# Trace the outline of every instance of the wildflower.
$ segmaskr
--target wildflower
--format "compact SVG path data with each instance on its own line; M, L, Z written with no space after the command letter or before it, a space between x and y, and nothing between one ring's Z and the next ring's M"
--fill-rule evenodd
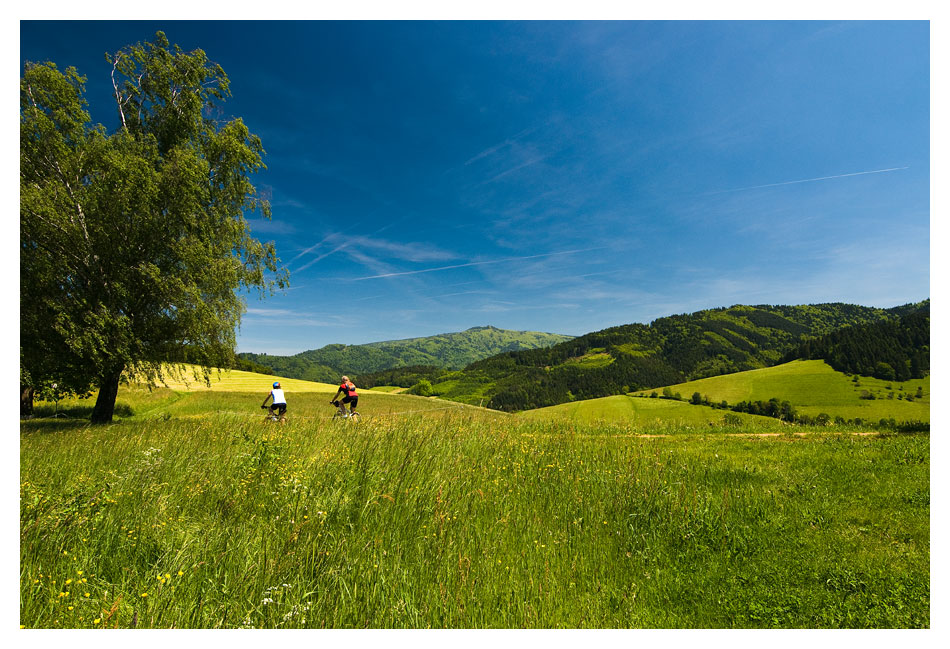
M143 598L146 598L148 596L148 592L145 592L141 594L142 599Z
M180 570L177 572L177 576L182 576L184 574L182 570Z
M101 622L101 618L98 618L94 619L94 624L99 624Z
M68 584L72 583L72 579L67 579L65 582L66 585L70 585Z
M90 593L86 592L85 594L84 592L84 597L88 598L90 597Z

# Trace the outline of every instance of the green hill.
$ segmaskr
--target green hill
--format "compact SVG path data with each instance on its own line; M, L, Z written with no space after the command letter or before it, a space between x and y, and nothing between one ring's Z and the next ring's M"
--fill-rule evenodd
M163 387L149 389L143 384L132 382L121 384L116 405L116 421L162 420L229 416L260 423L264 415L260 407L274 380L279 380L287 396L289 422L311 422L331 419L335 409L328 403L338 387L334 384L312 382L280 376L268 376L236 370L212 372L210 386L192 377L190 372L176 379L169 378ZM360 390L359 410L366 419L399 415L439 416L460 413L488 420L511 417L506 413L418 396ZM38 401L35 408L35 416L39 423L53 416L67 418L54 420L77 424L88 418L95 400L94 394L91 398L68 397L57 402Z
M522 412L518 417L534 420L564 420L594 424L601 422L614 423L623 422L632 424L638 429L686 428L692 426L743 426L759 430L781 428L782 422L771 418L743 413L730 413L704 406L693 406L685 402L665 399L642 399L627 395L615 395L607 397L561 404Z
M881 379L902 381L913 378L922 378L929 370L930 318L929 305L921 310L905 315L898 322L886 321L860 326L845 327L825 335L819 339L806 341L787 355L786 359L823 359L837 371L874 376Z
M508 411L518 411L619 394L737 372L774 366L804 341L819 338L844 327L858 327L884 322L897 322L904 316L930 307L928 301L887 309L837 303L799 306L741 305L661 318L649 324L624 325L590 333L544 349L507 352L472 363L461 371L432 376L433 393L441 397Z
M417 366L452 369L459 369L475 361L500 353L541 348L572 339L570 336L540 332L504 330L489 326L471 328L461 332L441 334L434 336L377 342L360 345L333 344L291 356L248 353L239 354L240 358L272 369L274 373L300 379L322 382L336 382L343 373L357 379L362 375L400 367Z
M639 425L669 425L722 424L727 421L737 424L767 425L763 416L688 403L696 393L704 400L719 405L724 401L733 406L742 402L767 402L772 398L789 402L797 414L815 418L824 413L830 421L838 419L876 423L883 419L892 419L898 422L930 422L930 377L901 382L887 381L869 377L852 377L834 370L822 361L795 361L777 366L676 384L659 389L561 404L522 412L520 416L532 419L563 419L586 422L627 422ZM666 391L681 398L658 398ZM772 418L773 426L781 426L781 422Z
M797 412L812 416L824 413L833 418L838 417L874 422L882 418L892 418L898 421L930 421L930 377L899 382L882 380L871 377L851 377L835 370L821 360L791 362L773 367L686 382L669 386L670 391L688 401L696 392L715 403L725 401L732 405L745 401L767 401L772 398L789 401ZM658 390L638 391L637 396L645 397Z

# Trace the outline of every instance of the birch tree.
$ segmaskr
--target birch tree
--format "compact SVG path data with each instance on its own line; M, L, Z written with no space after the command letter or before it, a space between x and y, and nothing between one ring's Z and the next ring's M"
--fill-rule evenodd
M132 45L108 57L118 126L113 132L90 122L83 79L73 67L61 72L54 63L26 64L21 81L21 213L21 380L35 385L55 379L77 391L85 385L99 390L91 421L102 424L112 420L119 381L130 372L152 383L159 380L168 363L181 360L184 347L204 368L227 367L233 360L236 330L245 307L242 291L267 294L287 284L287 271L280 267L274 246L252 238L244 214L257 211L270 218L270 205L258 196L250 176L264 168L262 143L239 118L220 120L214 114L230 94L228 78L200 49L185 53L157 32L154 42Z

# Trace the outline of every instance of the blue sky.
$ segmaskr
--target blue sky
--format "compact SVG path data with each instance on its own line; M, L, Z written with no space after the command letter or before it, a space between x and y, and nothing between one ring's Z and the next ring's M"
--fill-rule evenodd
M273 221L251 220L257 238L273 241L291 274L291 289L260 301L251 295L238 338L238 350L290 354L336 342L353 344L455 331L479 325L574 334L701 309L735 304L844 302L887 307L930 297L930 36L927 22L636 22L427 22L251 21L35 22L20 22L20 60L50 60L85 73L93 120L114 128L109 73L103 54L162 32L185 49L201 48L223 66L233 85L225 113L241 117L264 142L267 168L254 183L272 199Z

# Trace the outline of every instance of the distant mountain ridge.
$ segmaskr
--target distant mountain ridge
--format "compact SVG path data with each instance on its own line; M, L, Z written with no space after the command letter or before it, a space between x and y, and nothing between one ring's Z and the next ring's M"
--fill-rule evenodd
M542 348L569 340L571 336L541 332L504 330L491 326L478 326L462 331L431 336L376 342L358 345L333 344L291 356L250 353L239 353L238 358L254 364L271 368L275 374L312 381L331 382L338 380L341 374L353 375L355 379L361 374L401 367L420 365L448 369L459 369L479 360L501 353Z
M785 355L807 340L819 338L841 328L899 321L903 316L929 309L929 300L887 309L839 303L790 306L758 305L737 305L656 319L651 324L628 324L586 334L548 348L504 353L475 362L458 372L433 371L430 376L416 375L431 381L433 395L508 411L533 409L581 399L589 399L680 383L690 380L770 366L780 363Z

